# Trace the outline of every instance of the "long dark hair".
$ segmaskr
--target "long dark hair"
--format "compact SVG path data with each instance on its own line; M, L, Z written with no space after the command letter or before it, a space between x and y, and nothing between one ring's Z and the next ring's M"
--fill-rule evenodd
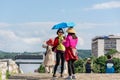
M72 36L73 39L77 39L77 37L75 33L67 33Z

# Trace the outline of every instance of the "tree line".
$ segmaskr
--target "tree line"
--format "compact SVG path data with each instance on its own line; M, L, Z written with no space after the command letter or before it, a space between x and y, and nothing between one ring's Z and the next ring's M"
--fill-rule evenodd
M112 56L118 52L114 49L110 49L112 50L109 50L109 52L103 56L98 57L92 56L90 56L91 60L91 65L93 74L94 73L105 73L106 65L107 55L112 55ZM85 73L85 66L87 59L88 58L78 58L80 59L76 61L75 64L75 72L78 73ZM113 59L115 69L115 73L120 73L120 58L116 58L114 56ZM42 65L41 65L38 70L38 72L43 73L45 72L44 66Z

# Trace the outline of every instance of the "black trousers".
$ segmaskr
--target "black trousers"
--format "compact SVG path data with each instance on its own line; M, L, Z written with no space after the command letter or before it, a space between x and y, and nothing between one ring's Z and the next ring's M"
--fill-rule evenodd
M86 73L91 73L91 69L86 69Z
M65 59L64 58L64 52L62 51L57 51L56 54L56 63L54 68L54 72L53 75L57 74L56 73L57 68L60 62L61 59L61 74L63 74L64 66Z
M68 63L68 72L70 77L72 74L75 74L74 68L75 70L74 65L75 60L69 60Z

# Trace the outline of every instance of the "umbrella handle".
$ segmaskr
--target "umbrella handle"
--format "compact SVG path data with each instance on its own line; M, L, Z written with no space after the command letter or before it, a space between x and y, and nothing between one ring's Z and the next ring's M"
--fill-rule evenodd
M65 38L67 36L66 33L65 28L62 30L64 30Z

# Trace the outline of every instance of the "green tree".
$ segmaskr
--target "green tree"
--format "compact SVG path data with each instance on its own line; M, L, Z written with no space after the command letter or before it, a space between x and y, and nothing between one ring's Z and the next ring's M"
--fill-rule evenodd
M120 73L120 59L118 58L113 58L115 71L116 73Z
M76 61L75 64L75 72L78 73L83 73L84 71L84 63L83 59L80 59Z
M111 49L107 52L106 57L108 55L112 55L118 52L116 49Z
M101 56L95 60L93 64L94 66L93 70L96 72L103 73L105 73L106 62L107 58L106 56Z

